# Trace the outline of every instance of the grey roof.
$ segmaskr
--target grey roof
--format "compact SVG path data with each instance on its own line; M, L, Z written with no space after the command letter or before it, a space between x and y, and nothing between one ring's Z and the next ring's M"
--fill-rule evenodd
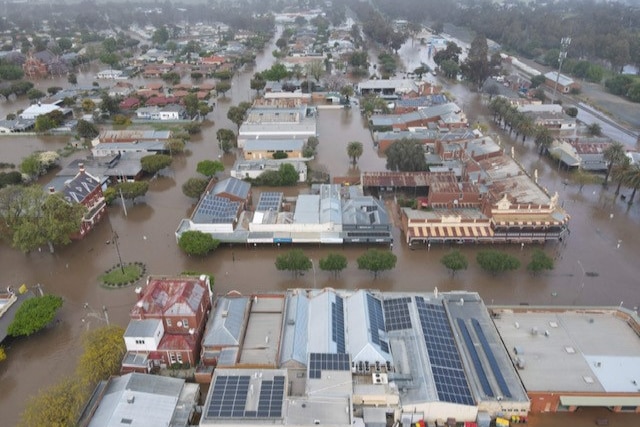
M238 212L240 208L240 202L230 200L226 198L215 196L211 194L206 194L201 200L192 216L192 221L195 223L223 224L232 223L236 220Z
M325 223L342 224L340 191L340 185L323 184L320 188L320 205L319 218L321 223Z
M282 343L280 363L284 364L291 360L296 361L305 366L307 362L308 331L309 313L309 301L304 292L297 292L294 294L288 294L286 301L286 315L285 324L282 336Z
M549 79L555 82L557 78L558 80L558 84L563 86L567 86L575 83L575 81L569 77L563 74L558 74L558 72L556 71L551 71L545 74L545 78Z
M88 427L119 427L126 425L137 427L178 426L180 423L174 423L174 415L185 384L185 380L153 375L133 373L119 377L115 377L110 380L103 396L90 422Z
M416 108L419 107L423 107L446 103L448 100L446 96L442 94L434 94L432 95L424 96L412 98L408 98L400 99L394 101L397 107L402 107L407 108L412 107Z
M153 337L155 332L158 328L158 324L162 322L160 319L145 319L141 320L137 319L131 319L129 324L124 334L124 337L130 337L134 338L139 337Z
M221 193L225 193L230 194L234 196L243 200L247 198L251 188L250 184L237 178L230 177L218 182L213 188L210 193L216 196Z
M343 203L342 210L342 224L364 225L381 224L389 224L389 217L383 203L379 200L371 196L361 196L350 198Z
M294 213L294 222L304 224L319 224L319 218L320 196L307 194L302 194L298 196Z
M305 143L305 140L291 139L250 139L245 142L244 147L244 151L264 151L268 150L283 151L301 151Z
M62 191L65 199L70 202L80 203L93 191L101 184L99 180L89 174L85 171L81 171L70 181L66 183Z
M129 151L136 152L163 152L167 151L164 140L157 141L149 140L142 141L138 141L134 143L128 142L100 142L91 149L94 154L102 152L125 152Z
M214 313L209 319L203 343L204 347L221 346L235 346L239 345L247 308L250 302L248 297L225 297L218 298L216 309Z

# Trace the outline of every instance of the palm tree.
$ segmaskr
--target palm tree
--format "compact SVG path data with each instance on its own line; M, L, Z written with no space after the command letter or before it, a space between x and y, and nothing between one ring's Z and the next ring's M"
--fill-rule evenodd
M526 138L535 134L535 125L532 118L525 115L523 115L521 120L519 124L519 131L522 136L522 141L524 145L524 143Z
M619 195L621 186L624 183L625 177L631 169L631 163L629 157L625 156L624 160L620 163L613 167L612 172L612 179L617 180L618 184L615 193L616 196Z
M607 171L605 177L603 185L606 187L608 184L608 179L614 166L618 164L623 161L623 159L627 157L625 148L623 144L616 141L609 145L603 152L604 158L608 163Z
M597 123L594 122L587 126L587 131L590 136L602 136L602 130L601 126Z
M632 205L637 191L638 187L640 187L640 164L634 164L626 174L624 180L626 185L634 189L633 190L628 202L628 205Z
M347 153L349 157L354 165L356 164L358 159L363 153L363 145L361 142L357 141L353 141L348 143L347 148Z
M535 142L539 147L539 154L542 155L551 145L554 139L549 129L543 126L537 126L535 133Z

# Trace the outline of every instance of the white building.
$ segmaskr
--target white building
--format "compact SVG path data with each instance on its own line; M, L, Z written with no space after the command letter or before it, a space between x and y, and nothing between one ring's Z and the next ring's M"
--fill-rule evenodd
M100 71L96 74L96 78L98 79L115 80L126 79L127 77L122 70L107 69L105 70Z
M27 119L35 120L38 116L48 114L54 111L59 111L65 114L71 110L61 108L61 107L55 104L45 104L37 103L39 104L34 104L26 108L19 116L20 119Z

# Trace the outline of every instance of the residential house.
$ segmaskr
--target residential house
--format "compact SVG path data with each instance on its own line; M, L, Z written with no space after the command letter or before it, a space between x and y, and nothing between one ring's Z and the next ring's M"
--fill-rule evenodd
M21 114L20 112L19 118L25 120L35 120L38 116L48 114L54 111L60 111L64 116L71 114L73 110L66 108L62 108L58 105L56 103L52 104L46 104L38 103L28 106Z
M554 140L548 150L551 156L556 157L567 169L572 168L579 168L590 171L603 171L607 170L609 164L604 156L604 152L611 144L611 140L607 138L563 138Z
M82 204L87 210L82 220L80 229L70 237L73 239L80 239L86 236L89 231L95 227L106 213L106 204L102 189L102 182L96 177L88 173L85 169L83 163L79 163L79 172L71 179L66 181L61 188L50 184L48 187L50 193L60 192L66 200L70 203Z
M96 76L97 79L116 80L122 79L126 79L127 77L123 71L122 70L106 69L107 70L102 70L97 73Z
M357 88L357 92L364 96L373 94L390 99L397 99L401 96L415 97L421 95L423 82L416 82L410 79L376 79L374 80L369 80L358 83Z
M164 107L152 106L139 108L136 112L137 118L143 120L162 121L183 120L187 118L187 116L185 108L176 104L172 104Z
M577 122L576 119L571 117L565 113L561 105L555 104L536 104L528 103L523 105L519 105L517 109L533 120L534 125L545 127L553 131L576 131Z
M449 102L448 103L417 109L416 111L402 114L377 114L372 116L369 121L371 126L374 130L406 130L411 127L423 127L427 126L431 123L435 124L438 128L444 131L459 128L468 127L468 122L465 113L455 103Z
M158 277L152 276L147 279L147 285L139 291L138 300L130 314L131 319L124 335L125 343L127 350L122 363L121 373L136 372L148 372L154 368L171 366L177 363L194 365L199 361L200 342L211 305L212 296L208 277L204 275L199 277L184 276L180 277Z
M118 97L125 98L134 92L134 85L130 83L122 81L118 81L115 85L111 86L109 90L109 97Z
M27 57L23 65L23 70L26 76L33 78L42 78L51 75L58 76L66 74L69 70L67 64L58 56L47 50L31 54Z
M126 425L141 427L169 426L174 427L188 427L193 425L196 408L200 394L200 388L198 384L188 383L183 379L137 373L131 373L121 376L115 376L101 382L96 388L92 398L84 409L77 424L80 427L120 427Z
M247 160L237 159L230 171L230 175L235 178L241 179L250 178L254 179L256 178L266 171L277 171L282 164L290 164L295 168L299 175L299 182L305 182L307 179L307 167L306 163L302 161L286 159L278 160L267 159L253 160Z

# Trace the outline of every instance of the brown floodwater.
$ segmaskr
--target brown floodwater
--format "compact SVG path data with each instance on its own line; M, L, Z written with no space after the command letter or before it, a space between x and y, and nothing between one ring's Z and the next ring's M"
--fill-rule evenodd
M247 89L253 69L234 76L232 90L218 104L209 118L214 122L188 144L188 153L175 159L170 172L151 181L149 194L134 205L129 202L126 214L118 203L110 208L108 217L85 239L50 254L45 248L26 255L0 244L0 285L41 283L45 292L62 295L65 301L57 324L40 334L14 343L8 350L8 359L0 365L0 411L3 415L3 425L14 425L29 396L73 373L81 347L82 332L105 323L102 307L106 307L110 322L126 327L129 309L135 300L133 288L107 290L98 285L97 276L119 261L112 240L112 229L118 233L122 260L145 262L149 274L172 275L188 270L214 274L217 292L283 290L293 287L374 288L391 291L466 290L479 292L487 304L620 305L633 309L640 304L638 256L639 252L640 199L631 207L597 185L585 186L581 192L575 184L562 184L567 177L547 159L539 157L531 141L512 143L504 132L498 130L503 144L515 146L516 157L530 174L537 168L541 183L552 192L559 191L561 201L572 216L570 237L561 244L548 244L543 248L556 259L556 267L552 272L532 278L524 269L496 277L483 273L472 260L468 269L451 278L439 260L452 246L407 248L398 229L394 231L395 244L392 249L398 257L397 267L374 280L369 272L357 270L355 259L367 248L363 246L304 246L304 251L313 261L313 269L297 279L274 268L275 257L289 247L238 245L220 248L211 256L200 258L186 256L177 248L174 233L181 218L187 217L193 208L193 201L182 194L181 184L194 175L198 160L221 158L228 167L234 162L235 154L220 155L214 133L221 127L236 128L226 117L227 107L249 99L255 92ZM323 110L319 114L319 149L315 163L335 176L356 175L361 171L384 170L385 159L378 155L358 110ZM35 149L58 148L66 143L64 138L25 137L0 138L0 158L16 163ZM490 124L490 118L477 96L462 85L455 85L449 89L475 120ZM332 251L339 251L349 258L349 267L336 279L318 269L318 261ZM356 167L350 164L346 152L347 143L354 140L364 142L364 153ZM534 247L503 246L526 265ZM481 246L455 246L473 260ZM258 57L258 70L266 68L272 59L270 54ZM80 80L91 82L90 74Z

